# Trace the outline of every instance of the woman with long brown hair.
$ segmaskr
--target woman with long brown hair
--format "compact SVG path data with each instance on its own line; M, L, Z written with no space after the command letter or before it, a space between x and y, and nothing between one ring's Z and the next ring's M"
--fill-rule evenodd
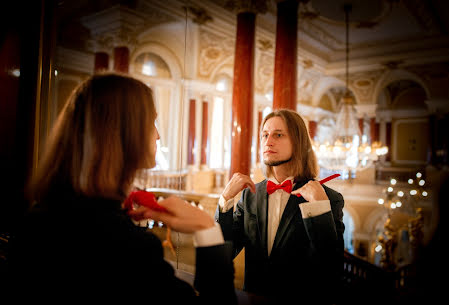
M80 298L90 297L113 298L124 296L148 300L163 300L187 299L208 300L219 291L223 301L232 303L236 301L233 283L233 266L228 244L224 243L221 229L207 213L174 196L158 202L167 212L154 211L143 207L134 212L134 216L145 216L164 223L175 231L194 234L197 261L194 288L176 277L172 266L164 260L161 242L156 236L135 225L122 205L132 190L134 180L140 169L155 167L156 142L159 137L155 124L157 115L151 89L143 83L129 76L113 73L93 75L75 89L60 114L46 145L46 149L38 168L29 185L28 193L32 206L19 233L11 240L10 271L14 292L17 288L34 291L33 300L50 300L54 297Z

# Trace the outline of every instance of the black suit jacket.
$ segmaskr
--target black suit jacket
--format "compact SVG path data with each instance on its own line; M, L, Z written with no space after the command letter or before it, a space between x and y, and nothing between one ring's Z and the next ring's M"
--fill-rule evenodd
M244 290L260 295L313 300L317 302L330 303L336 299L343 268L344 243L343 239L344 225L342 220L344 200L342 195L328 187L323 185L331 204L331 211L318 216L304 219L298 204L305 202L304 198L291 195L284 210L275 238L271 253L268 255L267 242L268 195L266 191L267 179L256 185L256 193L252 193L248 188L244 190L235 209L221 214L218 206L215 214L216 220L221 225L225 239L233 242L234 257L245 247L245 257ZM297 189L309 181L303 180L296 183L293 190Z
M164 260L163 248L157 236L135 225L122 209L119 201L98 198L74 197L62 194L41 206L37 206L29 213L12 239L8 264L9 281L11 297L18 302L23 298L30 298L34 302L39 301L65 303L70 300L98 302L104 305L110 301L116 302L125 298L127 303L142 302L171 304L178 301L217 303L216 295L221 294L221 304L236 304L236 298L233 281L232 247L230 243L211 247L201 247L196 249L196 261L195 288L175 276L174 268Z

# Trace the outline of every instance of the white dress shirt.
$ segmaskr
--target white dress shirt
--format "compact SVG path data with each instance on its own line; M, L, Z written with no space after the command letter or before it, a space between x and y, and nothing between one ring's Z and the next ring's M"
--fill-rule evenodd
M283 190L279 189L268 196L268 213L267 236L268 255L270 255L278 227L283 213L287 203L291 195ZM303 219L320 215L325 213L331 210L330 204L330 200L320 200L322 201L307 202L299 204ZM220 212L225 212L234 207L234 198L230 198L227 202L221 194L219 201ZM274 177L270 177L267 179L277 184L282 183L287 180L291 180L294 187L293 181L294 177L290 177L279 183Z
M217 245L224 244L224 240L220 225L217 222L213 227L197 231L193 234L193 243L195 247L204 247L213 246Z
M290 194L281 189L278 189L268 196L268 222L267 239L268 255L270 255L276 234L283 212L288 201L290 197ZM274 177L270 177L268 180L276 184L280 184ZM289 177L280 183L281 184L289 179L292 183L292 188L294 185L293 181L294 177Z

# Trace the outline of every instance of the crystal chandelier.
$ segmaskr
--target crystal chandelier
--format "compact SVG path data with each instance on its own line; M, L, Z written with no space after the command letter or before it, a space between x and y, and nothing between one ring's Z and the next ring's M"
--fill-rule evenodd
M403 186L402 189L397 190L397 181L394 177L390 179L390 185L384 191L384 197L378 199L378 204L384 206L388 211L388 216L392 215L392 212L401 207L403 211L409 214L412 216L416 216L418 207L418 203L427 199L429 195L427 188L426 182L421 172L416 172L416 179L408 178L408 187ZM403 202L409 203L406 207L403 207Z
M314 141L313 147L318 159L319 165L323 168L333 171L341 172L343 179L355 177L355 172L371 167L374 161L378 160L379 156L384 155L388 152L387 146L382 146L380 142L374 142L370 144L367 138L361 134L358 122L356 111L354 107L354 101L349 90L349 13L353 7L349 4L344 5L346 32L346 83L345 92L341 100L340 105L339 113L337 114L336 125L330 142L321 143Z

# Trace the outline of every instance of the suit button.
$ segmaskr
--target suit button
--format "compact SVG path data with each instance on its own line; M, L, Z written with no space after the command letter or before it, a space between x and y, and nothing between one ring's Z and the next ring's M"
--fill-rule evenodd
M312 217L312 213L310 212L308 212L307 215L308 217Z

